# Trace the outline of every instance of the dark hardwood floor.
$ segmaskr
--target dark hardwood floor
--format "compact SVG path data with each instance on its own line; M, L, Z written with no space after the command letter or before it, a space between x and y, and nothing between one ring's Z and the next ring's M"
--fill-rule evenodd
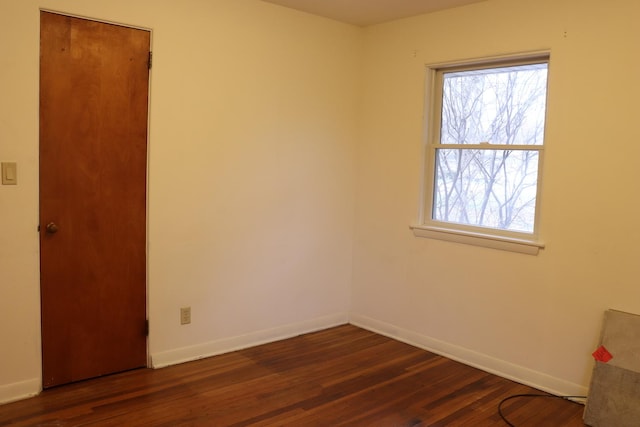
M0 406L0 425L38 426L298 426L507 426L498 415L497 406L502 399L514 394L538 392L530 388L353 326L346 325L223 355L158 370L141 369L47 390L37 397ZM550 398L517 398L504 403L503 412L514 426L582 426L583 406L566 400Z

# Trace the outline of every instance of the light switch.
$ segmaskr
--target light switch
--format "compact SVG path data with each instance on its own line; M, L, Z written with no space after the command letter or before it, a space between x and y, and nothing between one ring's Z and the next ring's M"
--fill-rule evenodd
M17 163L13 162L2 162L1 165L2 181L2 185L17 185Z

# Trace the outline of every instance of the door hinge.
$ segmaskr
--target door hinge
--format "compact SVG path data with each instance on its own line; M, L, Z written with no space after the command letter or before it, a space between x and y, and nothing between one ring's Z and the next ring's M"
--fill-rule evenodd
M41 230L41 228L39 224L37 227L37 231L40 232Z
M145 336L149 337L149 319L145 320L144 330Z
M148 69L151 69L152 67L152 53L153 52L149 51L148 56Z

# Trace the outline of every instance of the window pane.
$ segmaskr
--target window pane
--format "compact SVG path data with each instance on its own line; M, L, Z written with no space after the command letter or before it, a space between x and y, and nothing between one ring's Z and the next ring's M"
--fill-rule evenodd
M533 233L534 225L539 153L535 150L438 149L436 156L436 172L434 193L433 216L434 220L506 230Z
M541 145L543 140L546 100L547 72L547 63L528 65L443 73L443 90L440 144L474 144L489 142L493 144L526 145Z

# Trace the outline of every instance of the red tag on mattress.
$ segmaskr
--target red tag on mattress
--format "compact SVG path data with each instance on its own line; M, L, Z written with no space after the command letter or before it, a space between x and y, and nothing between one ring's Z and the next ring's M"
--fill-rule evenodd
M603 346L600 346L599 348L595 350L592 354L595 360L605 363L606 363L612 359L613 357L609 351Z

